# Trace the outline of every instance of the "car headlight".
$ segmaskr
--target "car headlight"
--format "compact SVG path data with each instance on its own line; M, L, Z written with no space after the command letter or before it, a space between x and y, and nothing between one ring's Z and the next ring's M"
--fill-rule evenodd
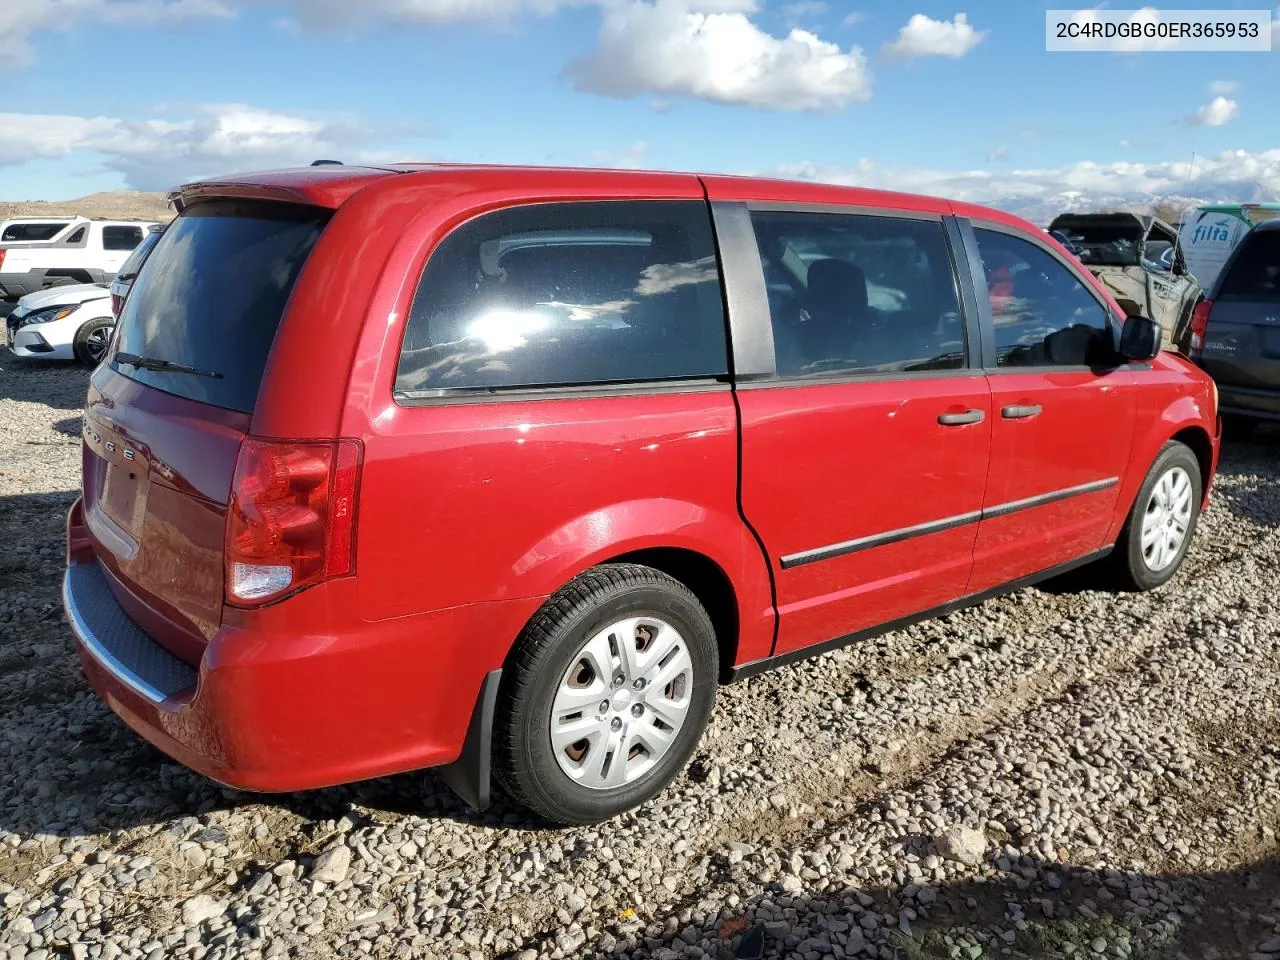
M30 313L20 319L18 324L19 328L31 325L51 322L63 319L74 313L78 307L74 306L48 308Z

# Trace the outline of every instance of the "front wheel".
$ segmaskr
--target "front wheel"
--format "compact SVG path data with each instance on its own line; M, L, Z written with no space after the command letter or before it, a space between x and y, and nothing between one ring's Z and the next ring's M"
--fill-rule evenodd
M1155 460L1140 490L1115 550L1114 565L1120 585L1128 589L1145 591L1161 586L1175 575L1184 560L1197 525L1203 487L1199 462L1193 452L1184 443L1169 441Z
M86 322L80 327L74 339L73 348L76 359L85 367L96 368L105 355L114 329L114 321L105 317Z
M713 627L705 610L687 587L655 569L633 564L607 564L582 574L551 597L523 630L504 673L495 726L494 770L508 793L545 819L566 824L596 823L639 805L659 793L683 768L699 740L713 705L718 673L718 653Z

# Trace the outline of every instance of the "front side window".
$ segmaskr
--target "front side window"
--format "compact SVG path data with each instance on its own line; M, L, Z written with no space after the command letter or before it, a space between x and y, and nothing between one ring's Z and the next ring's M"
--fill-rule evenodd
M1031 242L995 230L975 229L994 323L997 367L1043 366L1103 366L1114 358L1114 342L1104 306L1069 269L1047 252Z
M605 201L524 205L483 215L458 227L433 251L418 286L406 330L396 380L396 396L412 399L454 389L486 389L641 382L716 377L727 373L727 352L718 268L707 206L697 201Z
M889 373L952 369L966 366L964 333L952 262L940 222L881 216L755 211L751 215L765 275L779 377L803 377L845 373Z
M103 231L103 249L111 251L124 251L133 250L142 240L142 231L140 227L132 226L104 226Z

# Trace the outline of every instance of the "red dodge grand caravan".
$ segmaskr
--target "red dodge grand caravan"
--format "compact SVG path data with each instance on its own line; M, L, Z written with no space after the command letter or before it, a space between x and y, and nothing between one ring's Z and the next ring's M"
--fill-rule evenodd
M109 354L93 375L84 416L83 496L69 513L65 604L89 681L131 728L181 762L222 783L257 791L292 791L434 766L476 807L489 802L491 772L511 796L554 822L596 822L651 798L683 768L709 717L717 685L1103 559L1116 587L1151 589L1181 566L1216 467L1219 429L1213 383L1179 355L1159 352L1160 330L1146 318L1125 318L1098 283L1042 231L1004 213L946 200L801 183L639 172L407 165L382 168L327 166L198 182L173 196L180 214L155 247L124 306Z

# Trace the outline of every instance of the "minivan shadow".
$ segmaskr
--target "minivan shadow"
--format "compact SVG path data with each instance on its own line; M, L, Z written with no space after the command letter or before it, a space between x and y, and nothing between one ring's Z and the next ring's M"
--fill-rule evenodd
M718 891L696 890L663 912L685 929L722 931L720 956L781 957L799 955L804 939L831 931L864 933L861 919L874 916L873 930L908 906L918 915L905 926L893 929L877 955L905 960L938 960L959 956L1046 958L1102 955L1091 946L1099 938L1107 944L1106 956L1129 955L1115 952L1118 942L1130 943L1134 956L1216 958L1252 956L1258 945L1275 937L1272 902L1280 885L1280 855L1273 849L1254 862L1230 869L1180 872L1101 869L1024 858L991 875L936 884L929 904L903 898L901 889L874 885L785 894L775 886L747 880L735 891L741 902L727 921L724 913L703 914L693 905L722 901L735 874L722 862L716 867ZM739 950L748 931L780 910L790 916L763 938L763 951ZM648 941L641 936L630 957L666 956L667 940ZM554 930L522 945L535 950L555 940ZM661 927L665 915L659 914L649 927Z

